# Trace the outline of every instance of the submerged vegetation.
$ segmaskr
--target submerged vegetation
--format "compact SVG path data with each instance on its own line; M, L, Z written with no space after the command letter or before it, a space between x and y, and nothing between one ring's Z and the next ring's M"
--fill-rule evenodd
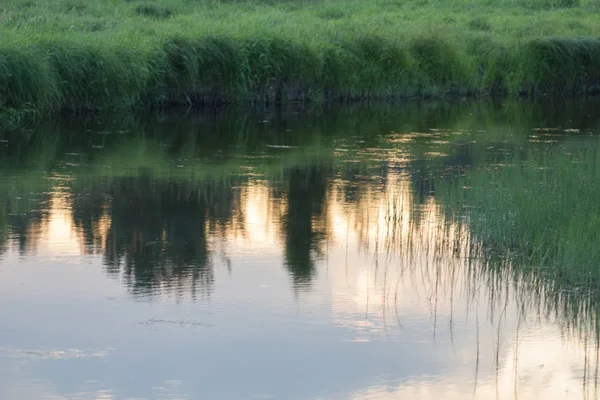
M425 0L270 1L146 0L6 0L0 7L0 111L13 119L26 111L43 114L51 111L163 106L174 103L185 105L232 102L282 102L295 100L338 101L378 98L420 97L501 93L514 95L553 92L588 93L600 90L600 26L597 22L600 6L596 0L535 0L486 2L479 0L450 0L438 3Z

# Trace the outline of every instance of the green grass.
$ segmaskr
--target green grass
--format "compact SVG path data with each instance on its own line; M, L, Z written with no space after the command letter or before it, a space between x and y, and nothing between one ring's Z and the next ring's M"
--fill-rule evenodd
M224 102L261 103L297 100L342 100L503 93L512 95L552 92L588 93L600 89L600 3L595 0L536 0L514 1L453 0L435 2L426 0L378 0L363 2L357 0L269 1L148 0L6 0L0 7L0 110L43 113L61 110L93 110L109 108L151 107L175 104L193 105Z
M583 139L562 146L553 144L543 151L522 151L520 155L510 155L494 166L479 168L468 172L450 185L442 185L439 198L451 213L468 224L473 239L488 258L508 261L508 268L521 278L542 284L537 286L566 298L570 296L600 298L600 205L597 200L600 195L600 182L596 178L600 172L600 149L594 137L592 141Z

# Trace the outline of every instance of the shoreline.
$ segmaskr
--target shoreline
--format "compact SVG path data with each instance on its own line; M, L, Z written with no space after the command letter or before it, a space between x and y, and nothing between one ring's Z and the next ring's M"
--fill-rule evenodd
M469 55L456 44L435 36L412 38L402 42L381 37L358 37L353 40L330 44L328 48L309 47L300 42L276 38L237 39L224 36L205 36L197 39L167 38L159 46L147 52L112 45L102 46L72 41L42 42L19 48L0 47L0 124L59 113L119 109L161 109L173 107L197 107L236 104L337 103L341 104L368 101L400 101L430 99L535 97L549 95L582 96L600 93L600 38L551 38L530 40L519 45L512 51L480 51Z

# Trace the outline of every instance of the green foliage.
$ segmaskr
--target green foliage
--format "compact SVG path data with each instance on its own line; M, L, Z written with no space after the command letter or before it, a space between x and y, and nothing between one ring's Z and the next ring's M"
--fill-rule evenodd
M567 8L576 7L580 5L580 0L525 0L524 5L532 9L541 10L550 10L560 8Z
M80 14L85 12L87 8L87 6L83 1L79 0L71 0L73 1L68 1L64 3L63 4L63 8L65 12L70 13L78 13Z
M226 94L228 90L235 88L239 75L239 53L238 44L229 38L221 37L206 36L198 39L188 39L181 36L166 40L162 47L165 55L166 63L163 76L159 78L164 86L172 89L176 95L192 90L198 94L205 94L212 91L213 96Z
M521 74L520 81L529 83L533 87L539 87L550 86L562 90L572 90L581 91L580 88L585 87L589 80L597 80L600 76L600 39L590 38L550 38L546 39L538 39L527 42L520 49L518 60L521 64Z
M507 81L510 75L506 73L511 71L510 65L514 57L507 48L497 42L488 34L478 34L470 37L466 42L466 52L478 69L477 73L480 80L480 85L488 90L496 92L506 92L509 88Z
M173 11L167 7L153 4L149 3L143 3L138 5L135 9L135 11L138 15L158 19L165 19L169 18L173 15Z
M117 105L128 106L134 103L135 95L145 88L143 68L137 68L135 55L118 49L108 49L80 43L68 43L48 43L41 46L45 51L47 61L56 81L61 107L73 110L82 109L95 109L111 105Z
M410 45L409 50L416 62L418 70L423 73L425 82L439 86L446 85L453 87L460 87L468 89L472 88L468 81L469 76L474 76L474 71L469 71L469 68L464 61L465 57L453 44L440 37L432 36L419 36L414 39Z
M322 18L328 20L335 20L344 18L347 14L347 12L341 7L337 6L326 6L319 10L319 11L317 15Z
M121 0L104 0L100 2L35 0L8 0L0 5L0 108L44 112L62 109L94 109L112 107L145 107L176 103L345 99L429 96L442 96L450 94L572 92L586 93L600 90L599 26L594 16L595 4L558 9L557 5L545 12L545 6L534 12L528 4L486 3L469 0L424 3L411 0L380 0L368 2L328 0L297 2L238 1L234 3L197 0L153 0L134 4Z
M482 31L490 31L491 29L491 25L488 19L484 17L480 16L478 16L471 19L468 24L469 28L473 30Z
M20 48L9 46L0 49L0 108L12 108L16 109L23 108L39 107L43 108L55 102L57 98L56 81L49 69L49 65L44 61L43 54L33 47Z

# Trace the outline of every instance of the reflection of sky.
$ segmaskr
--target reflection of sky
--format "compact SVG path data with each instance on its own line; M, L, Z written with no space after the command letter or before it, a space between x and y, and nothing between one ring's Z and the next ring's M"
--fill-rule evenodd
M150 398L154 399L343 398L359 399L496 397L549 398L581 397L583 387L582 372L589 361L580 341L564 338L550 317L537 320L535 310L526 310L519 324L516 303L504 294L496 303L482 278L469 278L464 247L453 256L455 238L465 233L445 223L433 201L422 206L419 220L414 216L408 181L396 175L383 190L373 189L363 192L356 202L346 205L335 184L329 195L327 224L329 233L322 257L317 258L317 273L308 290L294 290L284 264L279 219L286 204L276 204L265 184L251 185L243 189L244 230L227 232L224 239L213 239L213 246L223 246L232 268L217 260L212 295L192 301L185 291L167 292L157 298L133 297L121 281L107 279L100 255L86 254L84 243L73 226L61 191L54 194L49 217L39 227L35 252L22 257L14 249L6 252L0 266L0 399L107 399Z

